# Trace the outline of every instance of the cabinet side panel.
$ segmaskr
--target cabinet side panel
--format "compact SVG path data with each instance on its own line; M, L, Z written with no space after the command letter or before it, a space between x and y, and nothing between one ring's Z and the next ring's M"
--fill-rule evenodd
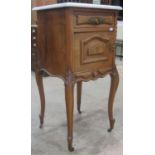
M40 34L39 36L40 48L41 52L42 68L46 70L50 73L54 75L58 75L63 76L65 71L65 30L64 15L64 11L60 9L58 10L51 10L42 12L38 12L38 22Z

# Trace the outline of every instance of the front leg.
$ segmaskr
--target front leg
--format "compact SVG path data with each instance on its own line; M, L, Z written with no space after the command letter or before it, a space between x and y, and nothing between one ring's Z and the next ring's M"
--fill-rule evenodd
M119 80L119 76L116 66L114 66L114 68L111 74L110 73L111 81L111 85L109 98L108 107L108 113L109 117L110 129L109 127L108 132L111 132L114 126L115 120L113 117L113 107L115 94L118 86Z
M35 71L35 75L38 88L39 92L40 99L41 105L40 116L39 114L40 122L40 128L42 128L44 122L44 118L45 106L45 98L43 84L43 80L42 75L40 71L36 72Z
M70 81L69 83L66 83L65 86L65 94L66 104L67 120L68 135L67 139L68 137L68 149L70 152L74 151L74 149L72 145L73 141L73 117L74 101L74 95L73 97L74 91L73 92L74 88L74 83L73 85Z

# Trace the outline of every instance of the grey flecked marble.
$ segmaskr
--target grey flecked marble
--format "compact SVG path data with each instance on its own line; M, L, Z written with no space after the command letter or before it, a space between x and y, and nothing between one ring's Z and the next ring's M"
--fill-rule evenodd
M82 115L78 114L76 107L76 87L75 90L74 127L74 143L75 151L71 153L67 151L66 130L66 113L65 108L64 85L61 79L48 77L44 78L44 83L46 102L46 108L44 128L42 129L39 128L39 121L38 116L40 108L40 104L39 97L35 81L34 74L32 73L32 123L31 135L32 143L32 155L123 155L123 91L123 63L118 58L117 63L117 67L119 71L120 81L115 100L114 109L114 114L116 121L114 130L110 133L106 132L109 126L107 111L108 96L109 92L110 84L110 80L109 76L105 77L105 78L94 81L83 83L82 104Z

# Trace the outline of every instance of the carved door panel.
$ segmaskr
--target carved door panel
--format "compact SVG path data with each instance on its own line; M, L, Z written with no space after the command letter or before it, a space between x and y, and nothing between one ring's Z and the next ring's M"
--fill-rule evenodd
M93 71L98 69L107 68L111 68L113 63L114 55L114 51L113 47L114 41L114 35L113 33L105 32L91 32L87 33L75 33L74 47L75 49L74 53L75 71Z

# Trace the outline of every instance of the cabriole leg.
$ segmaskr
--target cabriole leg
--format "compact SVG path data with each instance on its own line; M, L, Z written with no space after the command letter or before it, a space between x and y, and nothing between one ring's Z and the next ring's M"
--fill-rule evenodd
M114 99L118 85L119 81L119 76L116 66L115 66L112 73L110 74L111 80L111 85L109 98L108 107L108 113L109 117L110 129L109 127L108 132L111 132L114 127L115 120L113 116L113 109Z
M69 84L65 84L65 93L66 105L67 119L67 123L68 137L67 136L68 142L68 149L70 152L74 151L74 149L72 145L74 144L72 144L73 142L73 117L74 101L74 95L73 97L74 91L73 93L74 85L71 83L67 83Z
M41 105L40 116L39 114L40 122L40 128L44 127L43 126L44 120L45 104L45 98L43 84L43 79L41 73L42 72L36 72L35 75L38 88L39 92L40 99Z

